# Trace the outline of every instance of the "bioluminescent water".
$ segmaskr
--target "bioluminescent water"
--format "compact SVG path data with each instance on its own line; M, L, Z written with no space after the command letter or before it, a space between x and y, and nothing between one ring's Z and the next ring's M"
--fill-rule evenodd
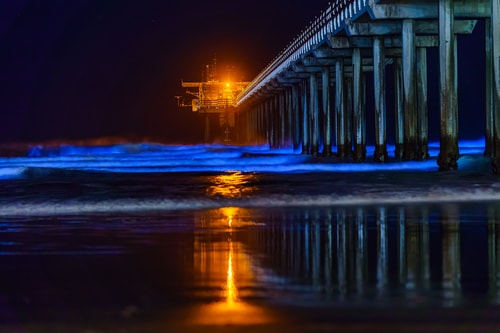
M271 150L264 146L234 146L212 145L178 146L151 144L124 144L109 146L81 146L33 147L27 156L0 158L0 181L3 185L0 194L0 215L35 214L74 214L104 212L130 212L214 208L230 206L255 207L315 206L435 202L496 200L500 195L500 181L490 173L489 159L482 157L484 140L461 142L460 171L450 173L438 173L436 159L439 146L431 144L429 161L391 162L382 164L370 162L356 164L343 162L333 158L311 157L289 149Z
M38 146L19 157L0 157L0 332L98 332L229 331L233 330L309 332L342 331L412 332L452 331L497 331L500 325L500 179L491 173L490 160L483 156L484 140L460 142L459 171L439 173L436 159L440 145L431 144L428 162L370 162L370 147L366 163L354 164L332 158L306 156L290 149L272 150L265 146L122 144L107 146Z

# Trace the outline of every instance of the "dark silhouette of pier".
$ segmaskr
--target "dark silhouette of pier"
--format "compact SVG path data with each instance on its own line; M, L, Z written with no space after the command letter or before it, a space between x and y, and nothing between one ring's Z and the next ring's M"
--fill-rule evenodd
M485 109L476 116L485 118L485 155L492 158L493 173L500 173L500 0L335 0L317 17L238 95L236 103L239 109L237 124L240 140L246 142L266 142L272 147L292 146L306 154L336 155L338 158L361 162L367 158L366 145L366 124L374 124L375 142L374 161L381 162L388 161L387 138L387 100L393 99L395 119L389 122L394 125L395 158L402 160L424 160L428 158L429 119L428 114L428 80L427 49L436 47L439 51L440 148L438 160L439 170L457 170L459 157L458 136L458 96L457 35L470 34L478 27L477 21L484 21L485 33L484 47L485 55ZM373 94L374 120L366 121L367 94ZM366 88L366 72L373 72L373 91ZM390 95L386 86L388 81L395 86ZM389 63L393 69L393 77L387 77Z

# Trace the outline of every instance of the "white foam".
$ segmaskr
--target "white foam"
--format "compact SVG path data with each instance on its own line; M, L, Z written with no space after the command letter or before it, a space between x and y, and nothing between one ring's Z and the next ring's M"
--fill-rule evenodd
M393 205L416 204L457 203L485 202L500 201L500 183L494 183L489 186L478 186L466 190L459 188L441 186L428 188L394 191L380 190L383 192L378 192L371 189L361 190L354 193L344 194L324 194L320 195L306 194L293 195L287 194L256 196L250 199L212 198L158 199L112 199L96 201L81 200L46 200L38 199L34 202L30 201L17 200L11 203L0 203L0 216L45 216L68 215L97 214L146 213L150 212L157 214L170 211L210 209L225 207L260 208L301 207L305 208L314 207L354 206L373 205Z

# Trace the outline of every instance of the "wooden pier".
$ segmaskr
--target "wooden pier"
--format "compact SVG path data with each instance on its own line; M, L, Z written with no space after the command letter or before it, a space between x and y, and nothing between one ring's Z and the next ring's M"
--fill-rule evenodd
M486 109L480 113L485 119L485 154L492 158L493 172L500 173L500 0L335 0L264 69L237 97L236 104L239 108L238 121L241 142L265 142L275 148L292 146L306 154L336 155L340 158L360 162L367 158L367 124L374 125L375 143L374 161L385 162L389 158L387 146L387 100L394 99L394 130L395 158L403 160L424 160L428 158L428 144L429 130L427 49L435 47L439 50L440 150L438 160L439 170L453 170L458 168L458 96L457 35L473 33L479 20L484 21L485 32ZM374 118L367 121L367 94L373 94ZM367 90L365 75L373 71L373 90ZM387 77L387 65L392 65L394 77ZM392 95L388 95L387 82L393 84Z

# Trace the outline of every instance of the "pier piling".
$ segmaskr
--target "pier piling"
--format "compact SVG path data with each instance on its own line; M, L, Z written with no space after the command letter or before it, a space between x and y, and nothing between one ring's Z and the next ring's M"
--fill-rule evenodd
M439 0L439 48L440 70L440 95L441 99L440 104L441 127L440 144L440 151L438 159L439 170L454 170L458 168L457 161L459 157L458 138L458 116L457 93L457 77L456 73L457 69L456 54L456 37L454 33L454 21L453 0Z
M337 153L337 157L341 159L345 159L348 155L348 151L346 145L346 125L345 102L345 93L344 86L345 82L344 75L344 61L342 58L337 60L336 65L336 80L335 85L336 89L335 108L337 122L336 123L336 135Z
M252 116L238 118L251 122L249 126L240 126L248 132L242 136L253 141L264 138L271 147L293 147L307 154L330 156L336 147L336 156L340 159L352 158L354 162L365 162L367 141L375 144L373 159L378 162L385 162L392 158L399 160L426 160L429 156L428 143L432 128L429 115L439 113L439 128L440 146L437 161L439 170L454 170L458 168L459 151L458 114L458 64L457 34L472 34L479 19L485 22L486 81L485 102L485 155L490 156L494 173L500 173L500 0L396 0L392 1L334 0L325 11L315 20L247 86L237 98L236 106L252 104ZM438 59L429 58L430 69L436 59L439 63L439 89L431 93L439 96L439 111L429 109L434 106L428 92L432 86L428 84L428 48L438 48ZM365 76L366 72L373 72L373 100L374 117L370 115L368 132L375 136L367 138L367 97ZM395 143L394 156L388 156L387 143ZM394 75L387 84L387 68L393 69ZM395 115L388 120L388 115Z
M375 162L384 162L388 160L387 146L386 141L386 107L385 62L385 54L382 37L375 37L373 46L374 78L375 109L375 133L376 139L374 157Z
M489 64L493 67L492 73L494 73L494 84L492 84L492 99L491 101L494 114L494 150L492 163L493 167L493 172L496 174L500 174L500 0L491 0L491 40L492 44L491 48L492 54L492 62Z

